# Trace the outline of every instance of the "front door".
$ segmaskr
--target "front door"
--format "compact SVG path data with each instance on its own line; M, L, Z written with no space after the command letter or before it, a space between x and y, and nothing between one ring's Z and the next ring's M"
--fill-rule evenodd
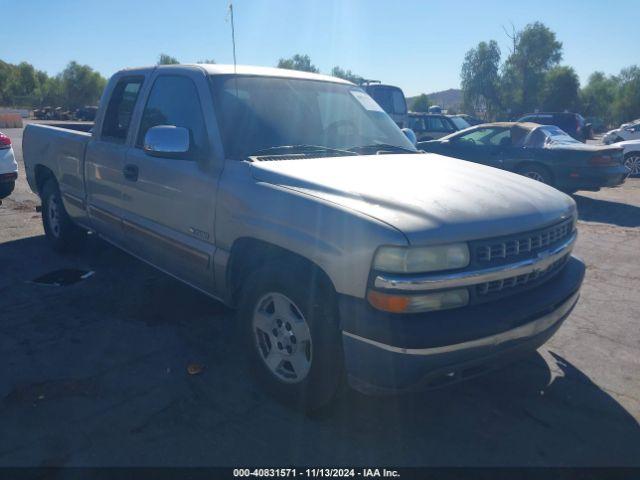
M511 136L511 132L509 128L501 127L485 127L476 129L453 138L450 143L450 147L454 157L487 165L498 168L503 168L503 162L506 154L512 147Z
M139 256L171 274L202 289L211 290L213 286L212 262L214 250L215 175L209 165L209 140L200 99L209 92L198 90L197 83L187 74L163 74L156 76L146 101L135 142L127 152L125 168L128 173L122 200L126 210L124 225L129 249ZM190 133L190 149L188 154L170 158L154 156L143 149L145 134L151 128L158 125L170 125L187 128Z

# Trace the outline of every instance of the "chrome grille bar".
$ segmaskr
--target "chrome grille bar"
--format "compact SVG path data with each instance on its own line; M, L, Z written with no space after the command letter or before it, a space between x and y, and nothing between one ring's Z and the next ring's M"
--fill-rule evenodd
M409 291L426 291L443 289L464 287L507 279L536 272L537 275L545 271L553 264L571 252L577 237L577 232L573 232L565 241L555 247L538 253L535 257L504 265L477 270L440 274L403 275L385 274L378 274L373 282L376 288Z

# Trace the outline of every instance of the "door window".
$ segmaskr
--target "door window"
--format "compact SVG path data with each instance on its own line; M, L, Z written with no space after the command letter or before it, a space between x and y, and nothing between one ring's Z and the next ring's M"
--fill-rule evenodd
M136 77L121 79L115 87L112 94L106 110L102 132L102 139L119 143L124 143L128 133L131 119L143 81L143 77Z
M205 153L208 147L206 128L201 108L201 102L195 84L191 79L181 76L168 75L158 77L153 86L143 113L136 146L142 148L147 131L154 126L167 125L186 128L190 134L190 153L197 157Z

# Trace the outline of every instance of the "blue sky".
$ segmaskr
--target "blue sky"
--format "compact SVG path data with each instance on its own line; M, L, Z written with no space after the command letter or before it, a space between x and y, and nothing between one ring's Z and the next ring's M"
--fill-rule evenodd
M538 19L548 25L564 44L564 63L574 67L584 82L593 70L602 70L609 74L640 61L640 0L597 1L593 0L537 0L533 2L510 0L421 0L234 0L238 63L273 66L279 58L305 52L324 73L336 64L369 78L377 79L402 87L407 95L458 87L460 67L466 51L482 40L497 39L506 58L509 42L502 28L512 23L518 28ZM71 60L89 64L106 76L124 67L154 64L160 52L171 54L186 63L212 57L219 63L232 63L232 54L226 0L0 0L3 19L0 31L0 59L14 63L24 60L51 74L57 73Z

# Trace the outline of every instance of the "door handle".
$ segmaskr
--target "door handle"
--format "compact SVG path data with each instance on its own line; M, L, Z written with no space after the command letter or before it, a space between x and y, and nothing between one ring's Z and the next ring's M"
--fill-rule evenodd
M131 164L127 164L123 169L123 174L126 179L133 181L137 181L139 172L138 166Z

